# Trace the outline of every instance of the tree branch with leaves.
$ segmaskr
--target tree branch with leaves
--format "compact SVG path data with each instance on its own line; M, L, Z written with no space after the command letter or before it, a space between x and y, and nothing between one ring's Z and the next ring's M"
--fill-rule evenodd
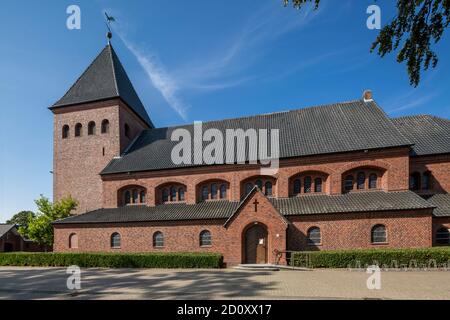
M422 70L428 70L430 66L434 69L438 62L438 55L433 51L432 47L441 40L443 33L450 23L450 0L397 0L397 13L390 23L389 23L381 29L376 39L372 44L370 52L376 51L379 56L383 57L387 54L398 50L397 58L397 62L402 63L406 61L408 75L411 85L416 87L420 84ZM285 6L292 4L294 8L299 9L307 3L314 3L315 9L318 9L321 0L283 0Z
M34 241L43 246L50 247L53 245L53 237L54 235L52 222L64 218L69 217L72 211L77 207L78 203L77 201L70 197L64 198L52 204L47 197L42 196L35 201L38 208L38 212L34 217L29 215L28 228L27 232L29 239ZM23 232L22 227L20 227L18 232Z

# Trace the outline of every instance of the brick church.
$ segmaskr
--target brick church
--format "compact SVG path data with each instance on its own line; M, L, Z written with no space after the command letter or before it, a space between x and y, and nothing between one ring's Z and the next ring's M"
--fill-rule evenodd
M58 252L221 252L227 265L276 262L277 252L366 248L402 248L427 247L450 244L450 120L428 115L389 118L373 99L370 91L366 91L361 99L345 102L261 115L202 123L204 128L215 128L223 132L227 129L279 129L279 169L276 175L262 175L260 163L175 165L171 159L171 152L175 144L171 139L171 132L181 127L192 132L193 125L160 128L153 123L112 46L108 44L60 100L50 107L54 115L54 200L71 195L80 203L73 216L54 222L54 250Z

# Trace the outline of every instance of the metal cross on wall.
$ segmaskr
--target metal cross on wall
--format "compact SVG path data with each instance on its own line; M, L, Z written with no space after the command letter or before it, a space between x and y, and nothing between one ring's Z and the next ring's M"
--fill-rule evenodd
M255 201L253 203L255 207L255 212L257 212L257 206L259 203L256 198Z

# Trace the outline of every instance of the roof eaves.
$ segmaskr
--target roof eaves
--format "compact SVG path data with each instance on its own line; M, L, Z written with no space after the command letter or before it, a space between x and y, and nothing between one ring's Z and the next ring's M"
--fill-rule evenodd
M116 72L116 68L115 61L113 57L113 50L114 50L111 44L108 44L109 48L110 48L109 53L109 57L111 61L112 67L113 71L112 69L114 79L114 83L117 96L120 96L120 94L117 81Z
M255 192L259 192L262 196L266 198L282 219L286 226L289 225L290 222L286 219L284 215L280 213L280 212L268 198L261 191L258 186L255 185L251 191L245 196L234 211L230 216L225 222L223 226L226 228L233 219L241 209L246 202L250 199Z
M52 105L49 109L52 110L53 107L65 106L65 104L58 104L59 101L63 100L66 95L71 91L73 87L75 87L83 77L97 60L101 55L106 48L106 46L103 50L98 53L96 57L95 57L84 71L70 87L63 96Z

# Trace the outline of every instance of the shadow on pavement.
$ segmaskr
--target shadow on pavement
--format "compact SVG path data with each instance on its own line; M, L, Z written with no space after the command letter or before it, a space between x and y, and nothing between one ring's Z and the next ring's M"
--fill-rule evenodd
M225 298L260 296L261 291L273 289L277 284L273 281L261 281L260 276L270 276L272 272L262 271L253 272L229 270L156 270L124 269L82 269L81 291L76 294L67 289L66 282L69 276L64 268L52 268L0 269L0 298L5 299L104 299L113 296L118 296L125 299L129 296L144 299L210 299L215 296ZM259 276L259 282L254 278Z

